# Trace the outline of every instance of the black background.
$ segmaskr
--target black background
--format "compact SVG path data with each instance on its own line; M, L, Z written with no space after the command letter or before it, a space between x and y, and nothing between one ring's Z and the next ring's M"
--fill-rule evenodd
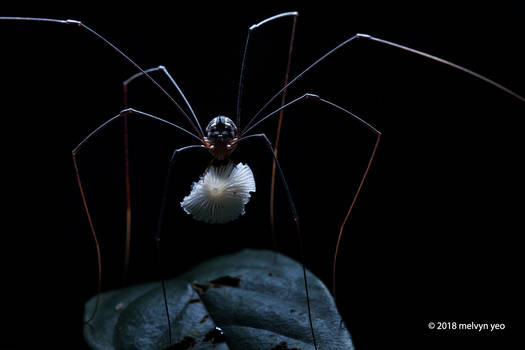
M337 293L340 310L358 349L415 347L430 348L507 348L521 325L512 317L518 302L521 220L522 138L519 123L525 112L525 104L485 83L447 66L366 40L353 43L324 62L289 91L289 100L306 92L315 93L354 112L382 131L384 136L362 194L346 228L339 259ZM3 281L6 327L0 343L15 349L38 345L59 348L85 348L82 338L82 304L96 292L97 279L95 250L74 177L70 151L93 129L123 109L121 82L137 71L120 56L88 33L73 26L56 24L0 22L2 127ZM143 68L165 65L183 89L204 127L215 114L233 116L243 46L248 26L280 12L294 10L300 11L293 57L292 75L356 32L366 33L434 54L479 72L524 95L523 6L505 3L492 7L459 7L445 3L421 7L378 4L336 6L326 2L305 6L266 3L237 5L189 3L172 5L148 4L67 9L58 7L7 9L0 14L81 20L127 53ZM122 122L116 122L79 152L79 164L103 251L103 290L158 278L153 239L167 163L174 148L192 143L191 139L149 120L130 119L133 225L132 260L126 282L122 278L124 223L124 195ZM374 135L360 124L327 107L308 102L288 111L282 135L281 162L301 217L308 266L330 286L331 261L338 230L374 144ZM167 274L173 275L206 258L245 247L272 248L268 219L268 192L270 159L260 142L240 146L233 159L248 163L254 170L258 187L244 217L229 225L196 224L177 204L210 161L205 153L183 157L173 182L163 238ZM250 51L243 117L253 114L282 84L291 21L284 20L262 28L254 35ZM169 101L145 79L130 88L129 105L189 127ZM297 258L297 242L282 187L277 190L278 248ZM430 322L505 323L506 331L492 332L428 330L426 325ZM272 137L275 119L257 129ZM156 74L163 86L169 83Z

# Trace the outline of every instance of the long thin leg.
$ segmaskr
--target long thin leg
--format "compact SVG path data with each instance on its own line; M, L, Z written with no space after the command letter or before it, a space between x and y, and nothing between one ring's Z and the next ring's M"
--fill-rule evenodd
M159 71L163 72L177 90L180 95L183 99L186 105L190 111L196 123L202 132L202 129L198 119L191 105L184 94L179 86L174 79L165 66L160 65L160 66L148 69L143 72L139 72L135 74L123 82L123 86L125 98L125 104L126 104L125 108L127 108L127 86L134 80L148 73Z
M138 72L127 79L122 83L123 87L124 108L128 108L128 95L127 97L128 91L128 85L134 80L139 77L144 76L143 72ZM144 72L149 74L150 73L158 71L163 66L159 66L157 67L151 68L144 70Z
M122 57L148 78L163 94L167 96L172 103L173 103L186 119L189 123L197 135L202 138L203 136L203 131L197 119L194 122L182 108L166 90L144 70L121 50L109 41L88 26L77 20L63 20L43 18L21 17L0 17L0 20L19 21L44 22L63 24L71 24L76 25L90 33L109 46Z
M74 150L72 153L72 158L76 176L77 184L80 192L83 205L89 224L93 239L95 243L97 258L98 275L97 296L95 306L91 315L86 322L87 323L91 322L95 316L98 308L99 302L99 296L101 291L102 285L102 263L100 247L93 222L87 203L85 192L81 181L80 174L76 158L76 153Z
M259 121L252 125L241 133L241 138L250 131L269 118L275 115L285 109L303 100L310 99L319 99L319 96L318 96L314 94L307 93L289 102L270 113L260 119Z
M272 171L270 189L270 223L272 235L272 238L274 242L274 246L276 245L275 230L274 210L275 198L275 186L276 164L274 161L272 164ZM288 59L284 82L285 87L288 83L290 71L292 54L297 20L297 15L294 17L291 34L288 55ZM283 116L284 110L281 110L279 115L277 128L275 140L274 145L274 152L275 158L278 158L278 150L282 125ZM281 102L280 107L284 106L286 99L286 94L287 90L285 89L282 94Z
M522 96L502 85L482 75L457 64L451 62L442 58L417 50L392 42L365 34L356 34L341 43L326 53L300 73L268 100L263 106L249 121L245 128L248 130L257 118L268 106L272 102L282 93L299 79L306 73L323 61L329 56L343 47L357 39L368 39L382 44L400 49L429 59L446 65L470 75L485 82L523 102L525 102L525 97Z
M249 27L245 43L242 61L241 68L239 83L237 99L236 118L238 128L241 129L241 105L242 97L244 86L244 82L246 66L247 56L249 46L250 38L252 31L272 21L290 16L294 16L294 26L292 32L292 43L295 30L295 25L298 14L298 12L285 12L268 18L260 22Z
M332 275L332 292L335 300L337 303L336 294L336 270L337 258L343 231L346 224L350 216L350 214L355 204L375 156L381 137L381 133L370 124L351 112L327 100L320 98L319 96L307 93L272 112L264 117L247 130L248 131L270 117L275 115L282 110L307 99L320 102L328 105L339 110L358 121L374 133L377 137L375 144L367 165L363 174L359 185L353 197L352 201L345 217L339 231L336 247L333 260Z
M124 284L127 279L128 268L129 264L130 255L131 237L131 222L132 218L131 205L131 191L130 176L129 153L129 144L128 121L128 117L124 115L124 156L125 178L126 209L125 245L124 271L123 276ZM127 104L123 107L127 108Z
M164 189L162 199L160 212L157 224L157 227L155 237L157 252L159 273L161 280L162 290L164 302L168 325L169 344L171 345L172 341L171 326L166 290L164 274L162 269L161 248L160 244L161 240L161 236L162 228L164 221L164 217L168 194L169 189L169 185L172 173L177 155L184 151L192 149L207 149L203 144L199 145L192 145L180 148L175 150L170 160L167 175L165 181Z
M95 242L97 254L98 274L98 284L96 304L90 317L87 322L89 322L94 318L97 311L101 289L102 273L102 265L100 248L92 218L87 202L87 200L81 179L77 159L78 152L84 147L86 143L105 128L105 127L119 118L131 115L135 115L159 121L186 133L201 141L201 139L197 136L177 125L160 118L147 113L132 109L125 109L116 116L108 120L102 124L81 141L72 151L73 162L77 181L83 204L89 223L91 232Z
M129 143L128 120L128 116L123 116L124 124L124 155L125 177L126 208L125 242L125 249L124 266L123 281L126 282L130 257L131 239L131 222L132 218L131 205L131 192L130 177L129 154ZM128 109L128 91L127 89L128 85L135 77L143 74L140 72L123 82L123 87L124 109ZM147 74L154 71L158 68L144 70Z
M237 125L240 131L241 129L241 106L244 84L247 57L251 34L253 30L275 20L292 16L293 18L293 23L290 37L290 41L288 53L288 57L284 82L284 87L288 84L295 32L298 14L298 12L285 12L268 18L260 22L249 27L246 39L242 61L239 83L237 101L237 109L236 113L237 117ZM275 183L276 164L272 162L272 170L270 190L270 199L269 203L270 217L270 222L272 241L275 248L276 244L275 232L274 209ZM275 157L278 157L278 150L282 121L282 112L281 112L278 123L274 148ZM284 90L282 95L281 106L284 105L286 98L286 90Z
M141 116L147 118L156 120L173 127L189 135L202 142L202 139L198 136L176 124L148 113L143 112L132 108L127 108L114 117L108 120L102 124L98 127L85 138L81 141L73 151L75 153L90 139L101 131L105 127L119 118L128 115L134 115Z
M129 263L130 255L131 233L131 219L132 215L131 210L131 196L129 162L129 154L128 121L127 116L124 116L124 149L125 175L126 209L126 226L125 235L126 239L125 244L124 273L124 282L126 279ZM144 76L144 73L150 73L160 71L164 73L175 87L183 99L186 105L189 109L200 130L201 128L199 121L193 109L181 89L165 67L161 65L157 67L151 68L135 74L123 82L124 108L128 108L128 85L137 78Z
M308 316L314 347L317 350L317 344L314 331L311 312L309 293L306 271L306 264L300 225L296 207L284 175L277 158L275 156L271 143L265 134L254 134L241 138L238 142L253 138L258 138L263 139L267 148L271 154L274 162L276 164L278 173L282 181L295 225L296 225L296 230L298 235L300 252L302 266L304 281L306 298L307 304Z
M366 167L361 178L359 185L354 195L351 203L339 231L336 247L334 254L332 270L332 292L334 299L337 305L336 288L336 271L337 259L341 240L344 228L350 216L352 209L353 209L359 195L376 154L377 149L379 145L381 137L381 133L377 130L369 125L368 123L363 123L376 134L377 138ZM361 121L363 120L356 116L351 112L333 103L322 99L318 100L329 105Z

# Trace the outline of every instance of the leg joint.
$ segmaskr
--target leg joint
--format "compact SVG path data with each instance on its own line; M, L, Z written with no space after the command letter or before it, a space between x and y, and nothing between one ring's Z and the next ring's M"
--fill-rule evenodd
M321 98L320 99L319 95L308 93L307 93L304 95L305 99L309 99L320 100Z
M82 26L82 24L80 21L76 20L73 20L69 19L65 21L68 24L75 24L79 26Z
M127 109L123 109L120 113L120 116L127 116L134 113L138 113L137 112L135 109L131 108L125 108Z

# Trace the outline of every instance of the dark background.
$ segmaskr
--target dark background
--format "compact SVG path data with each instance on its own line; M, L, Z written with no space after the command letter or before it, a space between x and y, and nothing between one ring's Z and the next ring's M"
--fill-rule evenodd
M383 132L383 139L358 203L346 228L339 257L337 293L340 309L357 349L416 347L429 348L508 348L521 325L513 316L517 307L520 252L522 180L522 138L518 124L525 111L525 104L485 83L449 67L380 44L363 40L353 43L325 61L289 91L289 100L306 92L316 93L354 112ZM5 334L0 341L7 348L29 348L35 346L82 349L82 304L96 292L97 276L95 250L74 177L71 151L88 133L123 109L121 82L137 71L103 43L77 27L57 24L0 22L2 127L3 270ZM143 68L165 65L183 89L204 126L217 114L234 115L242 49L248 26L280 12L294 10L300 11L293 57L292 76L355 32L366 33L434 54L474 70L524 95L523 5L500 3L495 7L459 7L445 3L420 7L378 4L337 6L324 2L309 6L266 3L231 5L177 4L171 7L152 3L130 6L67 9L58 7L3 9L1 14L81 20L127 53ZM78 154L78 161L102 248L104 290L158 278L153 239L168 161L173 149L193 142L177 132L148 120L131 118L130 128L133 216L132 258L127 279L123 281L124 194L122 121L114 123ZM308 266L331 286L330 269L337 233L375 141L374 135L360 124L327 107L309 101L288 112L282 135L281 162L300 214ZM255 142L238 147L233 159L249 163L256 175L257 191L240 221L225 225L207 225L194 222L177 205L211 159L204 153L184 156L173 180L163 238L166 274L175 275L203 259L246 247L272 248L268 219L268 188L271 162L262 144ZM244 123L282 84L291 21L282 20L255 33L250 50L243 113ZM189 127L169 101L145 79L130 88L129 105ZM282 186L277 189L277 247L297 259L297 242ZM430 322L504 323L507 329L496 333L469 331L429 331L426 325ZM274 118L257 130L274 135ZM159 75L154 75L164 87L170 84Z

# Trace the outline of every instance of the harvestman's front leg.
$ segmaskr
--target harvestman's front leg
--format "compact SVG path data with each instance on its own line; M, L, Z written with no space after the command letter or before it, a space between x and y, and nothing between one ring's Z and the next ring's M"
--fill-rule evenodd
M126 228L125 235L126 239L125 246L124 271L124 281L126 278L130 255L131 233L131 220L132 215L131 210L131 192L129 158L129 153L128 120L127 116L124 116L124 152L125 174L126 211ZM200 131L202 130L198 119L190 104L181 89L165 67L161 65L160 66L144 70L133 75L123 82L124 109L128 109L128 86L131 82L140 77L144 77L150 73L160 71L164 73L175 87L189 109Z
M204 137L203 131L199 122L184 95L173 79L170 78L176 87L193 114L192 119L165 89L134 61L115 45L91 28L79 21L70 19L65 20L45 18L25 17L12 17L0 16L0 21L18 21L33 22L52 23L69 25L73 25L86 31L99 40L103 42L111 48L119 55L136 68L139 72L147 77L177 108L184 118L188 121L192 128L199 137ZM124 267L124 279L126 275L129 256L129 249L131 230L131 216L130 193L129 172L128 149L127 119L124 115L125 172L126 194L127 207L126 212L126 249Z
M284 81L285 88L282 93L281 100L281 107L285 104L287 91L286 86L289 80L292 53L295 35L295 31L297 22L298 12L293 11L291 12L286 12L275 15L249 27L246 39L241 67L237 103L237 126L241 129L241 104L243 89L246 66L247 55L251 34L254 30L273 21L289 17L293 17L292 29L290 36L290 42L288 52L288 56ZM272 171L270 189L270 203L269 207L270 213L270 224L273 244L276 246L275 233L274 210L275 181L276 169L276 164L272 161ZM275 142L273 151L276 157L278 156L278 149L282 124L283 110L281 110L278 121Z
M183 99L186 105L190 111L194 120L201 131L203 130L198 119L194 111L186 97L179 86L174 79L165 66L161 65L160 66L148 69L137 73L132 76L123 82L124 98L124 102L125 108L128 108L127 103L127 86L134 80L142 76L147 76L149 73L159 71L163 72L167 77Z
M104 37L83 23L77 20L64 20L44 18L26 17L12 17L0 16L0 20L7 21L15 21L38 22L72 25L76 26L86 31L103 42L115 51L119 55L132 65L139 71L145 75L176 107L183 116L188 122L197 135L204 137L203 131L198 122L198 120L193 120L189 116L167 91L154 79L134 61L116 46Z
M127 116L124 116L124 132L123 130L124 138L124 157L125 179L126 209L125 245L124 269L123 278L125 282L127 276L130 256L131 244L131 224L132 220L131 201L131 187L130 176L129 153L129 143L128 120ZM138 77L158 70L160 67L147 69L132 76L123 82L123 90L124 108L128 109L128 84Z
M150 114L129 108L122 111L117 115L109 119L98 127L85 138L73 149L72 154L74 168L79 189L84 209L86 213L92 235L96 246L98 269L98 286L96 303L92 314L87 322L90 322L94 317L97 311L101 289L102 279L102 268L100 247L90 211L87 202L86 196L81 179L77 159L78 152L85 146L87 142L103 130L107 126L118 119L124 117L131 115L134 115L156 120L175 128L195 138L200 142L201 140L198 136L175 124Z
M153 68L145 69L144 72L139 72L133 75L127 79L122 83L123 87L123 100L124 108L128 108L128 100L127 96L128 92L128 85L137 78L156 71L160 70L162 69L160 68L164 66L158 66Z
M251 129L260 114L280 95L308 72L331 55L343 47L358 39L364 39L376 42L386 46L394 47L403 51L411 53L440 63L448 66L472 76L485 82L523 102L525 102L525 97L522 96L495 81L464 67L434 55L402 45L366 34L358 33L347 39L326 53L297 75L287 84L269 99L249 121L245 128L247 129Z

